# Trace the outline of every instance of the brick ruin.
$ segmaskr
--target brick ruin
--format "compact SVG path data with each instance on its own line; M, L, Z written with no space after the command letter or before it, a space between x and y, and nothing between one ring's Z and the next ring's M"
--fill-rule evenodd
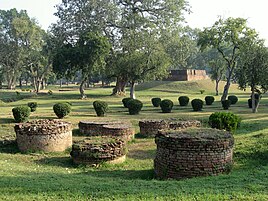
M233 136L229 132L220 130L205 128L187 128L189 129L159 131L155 138L155 142L157 146L156 156L154 160L154 170L158 178L165 179L171 178L174 179L178 179L221 174L219 173L229 172L232 166L234 140Z
M129 140L133 139L135 133L135 129L132 127L130 123L126 123L118 121L80 121L79 124L79 130L83 135L90 136L101 136L120 137Z
M165 79L165 81L186 81L199 80L203 80L208 79L208 77L205 70L185 69L187 70L170 70L168 78Z
M14 128L16 133L16 140L19 148L21 152L32 151L56 152L63 151L72 146L72 126L70 123L58 120L35 120L35 121L23 123L16 124Z
M92 165L96 166L104 162L115 164L124 162L126 157L126 141L122 139L116 138L113 139L108 137L91 137L82 141L76 142L73 144L71 153L70 154L74 163L77 164L81 164Z
M140 133L142 136L147 137L155 137L159 130L174 129L179 129L191 127L200 127L202 122L194 120L182 121L178 121L170 119L166 119L168 120L143 120L139 121Z

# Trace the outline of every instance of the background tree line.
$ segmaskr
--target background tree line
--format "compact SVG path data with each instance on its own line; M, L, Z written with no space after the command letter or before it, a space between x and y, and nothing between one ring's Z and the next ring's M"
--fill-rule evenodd
M80 77L80 93L82 98L87 97L84 91L85 85L89 79L98 77L103 80L115 80L116 84L112 94L117 95L125 94L126 85L130 84L130 96L135 99L135 84L142 81L160 79L167 74L167 69L205 68L210 71L211 77L216 83L215 91L218 95L218 84L220 80L226 79L226 83L221 100L226 99L231 82L236 81L242 89L249 85L253 93L266 91L267 79L261 76L267 72L266 53L267 49L255 30L248 27L245 19L237 18L220 19L211 27L205 28L203 31L184 26L184 14L189 11L188 1L182 0L149 0L145 1L137 0L63 0L61 4L57 5L57 10L55 14L58 18L57 23L51 25L49 32L42 30L36 21L28 16L26 11L18 11L14 9L6 11L0 10L0 87L4 81L9 89L13 89L18 81L30 81L37 92L46 85L46 81L50 77L65 78L71 81L78 73ZM258 69L254 78L252 73L247 73L250 66ZM252 49L258 49L253 55Z

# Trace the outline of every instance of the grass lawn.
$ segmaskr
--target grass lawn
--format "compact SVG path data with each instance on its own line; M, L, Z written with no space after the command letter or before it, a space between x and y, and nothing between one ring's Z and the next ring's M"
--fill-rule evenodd
M97 168L82 166L73 166L68 150L64 153L35 153L21 154L15 145L0 145L0 200L108 200L253 200L268 200L268 95L264 96L261 101L261 105L257 114L252 114L246 103L249 96L249 91L241 91L233 84L229 94L238 95L239 102L228 110L241 116L243 120L235 135L234 167L232 173L213 177L206 177L187 179L178 181L172 180L162 181L154 178L153 163L156 147L153 138L149 139L137 138L128 144L127 160L123 164L117 165L104 164ZM5 103L0 102L0 136L15 135L13 118L11 110L14 106L25 105L29 102L34 101L38 103L37 111L31 114L30 120L46 118L55 118L52 107L55 103L68 101L72 103L72 113L64 119L72 123L74 138L81 138L77 129L79 120L96 120L101 119L128 120L135 126L137 134L139 132L138 123L139 119L163 119L168 118L197 119L202 121L203 126L207 125L209 115L216 111L221 111L220 96L216 97L216 102L211 106L205 106L202 112L193 112L190 106L184 107L178 106L178 97L184 95L194 98L200 98L204 100L205 96L214 94L214 84L210 81L200 81L196 82L156 82L143 84L137 87L136 95L144 104L142 112L138 115L128 115L127 109L123 107L121 101L122 97L114 97L110 96L112 88L93 88L86 91L88 100L79 100L79 90L71 87L69 91L61 91L57 88L51 88L54 92L52 96L44 95L34 96L27 92L20 92L24 99L13 102ZM169 98L175 103L172 113L168 114L161 113L159 108L154 108L151 103L152 97ZM102 100L108 102L110 110L107 117L97 118L92 103L96 100ZM16 99L16 91L4 91L0 92L1 100ZM201 89L205 90L205 94L200 94ZM222 92L223 82L220 87Z

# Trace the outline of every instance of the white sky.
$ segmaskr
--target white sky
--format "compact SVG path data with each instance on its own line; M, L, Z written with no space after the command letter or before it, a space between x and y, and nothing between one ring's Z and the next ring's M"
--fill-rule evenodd
M266 0L202 0L188 0L191 7L192 13L186 16L186 20L189 26L193 28L201 28L211 26L218 18L219 15L225 18L232 17L242 17L248 19L248 24L251 28L255 28L259 33L261 38L266 39L266 43L268 43L268 27L266 21L268 18L268 1ZM37 19L42 28L47 29L52 22L56 22L57 18L53 14L57 10L53 7L57 4L61 2L61 0L0 0L0 8L5 10L10 9L15 7L19 10L23 9L28 11L29 16Z

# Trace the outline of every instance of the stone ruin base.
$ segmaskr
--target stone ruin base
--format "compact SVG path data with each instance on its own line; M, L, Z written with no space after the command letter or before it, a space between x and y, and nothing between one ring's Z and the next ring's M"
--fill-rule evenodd
M219 173L229 172L232 166L234 139L230 133L225 131L213 129L199 129L189 128L184 130L173 130L159 131L155 139L157 146L156 156L154 160L154 170L157 177L162 179L166 179L170 178L174 179L178 179L221 174Z
M135 131L133 127L132 128L130 123L125 123L118 121L112 122L114 121L80 121L79 124L79 132L87 136L103 136L118 137L123 138L127 140L129 140L133 139L135 132Z
M35 121L17 124L16 124L14 128L16 133L16 138L19 149L23 152L32 151L57 152L65 151L67 148L72 146L72 127L71 123L66 122L58 120L35 120Z
M77 142L73 144L71 154L72 159L75 164L83 164L96 166L104 162L115 164L124 162L126 158L126 143L125 141L121 139L117 139L106 137L92 137L86 139L82 141Z
M192 120L184 121L166 120L141 120L140 122L139 120L140 133L142 136L147 137L155 137L159 130L174 129L174 130L178 129L182 129L190 127L199 127L201 126L201 122L200 121Z

